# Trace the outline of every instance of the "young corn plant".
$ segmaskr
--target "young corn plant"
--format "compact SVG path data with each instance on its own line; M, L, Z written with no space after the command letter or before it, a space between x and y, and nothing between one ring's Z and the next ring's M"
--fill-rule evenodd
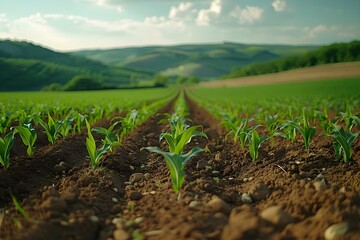
M341 159L341 155L345 163L349 163L351 159L352 155L352 147L351 147L354 142L359 135L359 133L346 132L342 126L334 125L333 124L332 134L328 136L332 136L334 140L333 142L333 146L336 156L337 159Z
M158 147L144 147L146 148L141 148L147 150L151 152L158 153L164 156L168 169L169 169L172 182L174 190L178 194L180 190L185 178L185 173L184 169L187 162L193 157L197 155L201 152L205 150L199 147L192 148L188 153L180 155L175 153L167 152L162 150Z
M269 139L269 137L267 136L262 136L260 137L258 132L257 132L256 128L252 128L249 132L246 133L247 135L249 147L249 152L253 162L255 162L259 156L259 150L262 143Z
M37 120L42 127L44 128L48 138L48 140L51 144L55 144L56 140L60 137L61 126L62 128L63 122L61 121L54 121L50 115L49 113L48 115L48 121L47 123L44 121L39 117L38 116Z
M349 103L347 103L345 112L341 112L341 121L344 121L347 129L350 131L351 131L354 126L360 126L360 119L357 115L353 114L352 109L352 108Z
M6 169L9 167L10 163L10 150L12 149L14 142L14 132L10 132L3 138L0 137L0 162L2 166Z
M296 137L297 133L297 127L294 127L298 124L294 121L291 121L289 120L284 123L280 125L280 129L282 132L274 134L277 136L277 135L283 137L292 142L295 142Z
M27 146L27 153L30 157L34 155L35 149L34 145L37 139L37 135L36 130L32 127L31 123L27 123L29 124L24 124L24 126L15 126L13 127L14 131L14 133L19 133L20 136L25 146Z
M111 144L105 143L103 143L103 146L101 148L97 149L96 144L96 142L91 132L91 128L90 125L86 119L85 120L88 133L88 137L86 139L86 146L90 160L91 165L93 169L97 168L104 154L108 152L111 146Z
M124 136L127 136L130 132L131 131L136 128L137 119L139 118L139 113L137 110L133 109L125 116L127 117L119 118L121 121L121 128L122 130L118 136L118 142L121 142Z
M302 118L302 125L299 123L295 124L294 126L300 133L303 138L304 142L305 149L309 152L310 148L311 140L315 134L316 130L315 130L316 128L315 127L311 127L306 116L305 111L303 111Z
M59 131L59 132L62 137L62 138L66 138L70 132L72 128L72 123L75 119L70 115L65 118L65 119L60 121L61 125L61 127Z
M112 151L113 149L113 147L117 146L121 143L118 140L119 136L119 132L120 133L122 129L121 128L115 129L117 125L121 124L121 121L116 121L118 122L113 123L108 129L101 127L92 128L92 131L96 133L101 134L105 136L105 140L104 138L103 143L105 146L106 144L110 145L109 150Z
M245 118L239 122L226 121L226 120L222 122L222 123L228 131L226 138L229 134L233 134L234 136L233 141L236 142L239 138L241 148L244 149L245 149L246 142L247 138L247 132L249 132L251 128L248 127L248 123L253 120L252 119L247 118L247 117Z
M10 124L11 121L13 117L14 116L10 113L7 112L0 115L0 134L2 134L6 133L7 129Z
M174 190L178 194L180 190L185 178L185 174L184 169L187 162L193 157L205 150L199 147L195 147L185 154L183 153L187 144L190 143L192 138L198 136L207 138L207 135L204 133L196 130L202 126L194 126L190 127L189 125L185 124L184 117L180 116L175 117L177 118L171 118L170 123L171 128L170 132L161 134L160 141L164 138L169 148L169 152L164 151L157 147L149 147L141 148L153 152L158 153L164 156L167 165L169 170Z

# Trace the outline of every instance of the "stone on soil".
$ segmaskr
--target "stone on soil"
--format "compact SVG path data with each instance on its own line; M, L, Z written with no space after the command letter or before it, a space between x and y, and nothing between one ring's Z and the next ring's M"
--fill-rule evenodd
M207 206L216 212L222 212L226 214L228 214L230 211L230 209L227 203L217 196L214 195L211 200L207 203Z
M130 235L124 230L122 229L119 229L115 230L113 235L114 239L115 240L126 240L130 239Z
M252 199L249 194L244 193L243 195L242 193L241 200L245 203L252 203L253 202Z
M317 191L326 190L327 188L327 184L323 181L317 181L313 183L314 187Z
M347 232L349 228L347 223L337 223L339 224L334 224L327 228L324 234L325 239L328 240L334 240L339 239Z
M250 205L242 205L244 206L234 208L231 212L229 218L229 222L224 228L221 238L223 240L228 240L249 239L256 239L255 235L251 234L257 232L260 227L260 220Z
M130 182L134 183L143 181L144 177L144 174L140 173L135 173L131 175L129 179L129 183Z
M189 205L190 208L195 208L200 205L200 202L196 201L191 201Z
M283 210L282 210L280 206L272 206L266 209L261 212L260 217L269 222L275 225L285 226L293 221L292 220L291 216L288 213Z

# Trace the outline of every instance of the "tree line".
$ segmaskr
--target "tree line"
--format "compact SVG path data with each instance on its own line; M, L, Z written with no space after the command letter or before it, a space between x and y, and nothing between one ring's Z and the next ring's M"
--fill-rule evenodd
M345 62L360 61L360 41L353 41L348 43L337 43L326 46L321 48L317 50L307 52L303 55L297 56L290 56L275 60L274 61L257 63L242 67L237 67L233 68L229 74L222 78L231 78L264 74L273 73L290 70L292 69L308 67L325 64Z

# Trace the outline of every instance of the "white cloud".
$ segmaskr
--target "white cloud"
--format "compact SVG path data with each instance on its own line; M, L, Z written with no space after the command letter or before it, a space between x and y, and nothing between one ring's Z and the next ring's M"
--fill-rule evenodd
M5 13L0 13L0 23L4 23L3 24L7 22L8 21Z
M275 11L278 12L285 11L286 5L286 0L274 0L276 1L272 2L272 5Z
M169 13L168 17L171 19L181 19L190 20L196 11L195 9L192 9L193 5L191 2L183 2L176 6L172 6L169 12Z
M248 23L252 23L261 19L262 15L264 10L258 7L252 6L247 6L244 8L237 6L230 14L230 16L238 19L240 24Z
M309 38L313 38L317 37L318 34L321 33L325 32L329 30L329 28L324 25L320 24L321 25L318 25L314 27L310 28L308 27L304 28L305 33L306 33Z
M196 22L199 26L208 26L213 19L217 17L221 14L222 6L222 0L213 0L211 3L209 8L207 9L203 9L199 10L197 17Z
M116 0L88 0L99 6L100 6L108 8L114 9L119 12L121 12L123 11L123 7L121 3L120 5L120 1Z

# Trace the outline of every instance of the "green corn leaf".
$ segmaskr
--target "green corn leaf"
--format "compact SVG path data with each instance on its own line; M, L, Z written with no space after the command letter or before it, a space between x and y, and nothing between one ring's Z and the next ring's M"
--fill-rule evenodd
M10 158L9 160L10 155L10 151L13 146L14 142L14 132L10 132L3 138L0 137L0 162L6 170L9 167L10 163Z
M174 153L166 152L162 150L158 147L146 147L141 149L141 150L145 149L152 152L158 153L164 156L165 159L170 172L171 179L173 184L173 187L176 193L178 193L184 181L185 176L184 167L191 157L195 156L199 153L203 151L203 149L198 147L194 148L186 154L182 155L179 155Z

